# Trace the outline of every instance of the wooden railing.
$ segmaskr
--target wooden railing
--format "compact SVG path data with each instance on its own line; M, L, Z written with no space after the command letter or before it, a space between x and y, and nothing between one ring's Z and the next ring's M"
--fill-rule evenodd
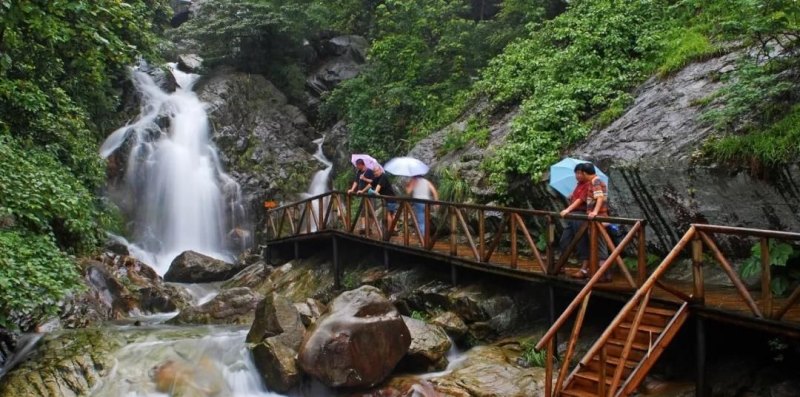
M590 274L596 274L599 267L601 243L614 253L610 257L632 289L643 282L646 275L646 241L644 221L639 219L599 217L590 220L586 215L572 214L562 217L556 212L414 199L404 197L352 194L335 191L267 210L267 239L271 241L313 233L333 230L365 238L428 251L435 251L478 263L552 275L562 272L569 258L584 238L588 234ZM554 246L560 219L586 221L560 256ZM630 229L618 247L604 226L610 223L622 225ZM637 276L633 277L621 257L626 249L637 258ZM397 211L392 218L387 208L391 202L396 203ZM632 248L636 240L637 250Z
M591 358L599 354L603 355L605 347L614 330L626 319L634 318L628 338L622 352L622 356L608 388L606 382L607 373L601 370L598 385L598 396L617 395L617 386L635 382L630 378L647 374L631 373L629 379L623 382L622 375L625 360L630 352L634 336L639 328L644 309L653 297L657 288L683 304L679 310L686 310L689 304L701 306L706 304L706 281L704 275L704 268L706 260L705 250L709 250L715 262L728 277L741 301L747 307L749 315L761 319L780 321L800 301L800 286L796 287L788 297L779 303L772 294L771 281L771 262L769 239L800 242L800 234L796 233L696 224L691 226L674 248L650 274L605 331L593 345L570 376L582 366L588 365ZM599 269L537 344L536 349L546 349L546 396L558 395L563 388L575 347L579 338L589 300L600 279L611 266L610 260ZM760 305L713 238L718 234L758 239L761 251L761 272ZM683 291L662 280L667 272L690 245L693 276L691 291ZM553 368L555 358L554 345L555 336L574 314L575 319L555 385L552 384ZM608 259L616 258L628 241L624 241L614 251ZM654 349L665 348L657 343L650 347ZM626 388L622 387L619 393L625 395ZM720 307L721 310L732 310L727 307Z

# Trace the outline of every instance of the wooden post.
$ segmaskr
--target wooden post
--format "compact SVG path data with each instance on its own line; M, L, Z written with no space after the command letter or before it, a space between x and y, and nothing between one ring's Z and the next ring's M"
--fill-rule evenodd
M326 227L326 219L325 213L324 198L320 197L318 201L319 201L318 208L318 215L317 219L318 223L317 231L321 231L325 229Z
M605 343L600 350L600 356L599 360L600 370L598 376L598 396L602 397L606 397L606 385L605 381L606 377L606 363L607 359ZM617 365L624 365L624 362L621 362Z
M300 259L300 257L299 242L295 241L294 244L294 260L296 260Z
M450 217L450 255L456 257L457 255L457 245L458 245L456 232L457 228L457 219L455 211L458 211L458 209L454 207L449 207Z
M263 259L264 257L265 267L265 268L270 266L272 261L271 260L271 253L272 249L270 244L266 244L268 245L265 245L262 254Z
M555 324L557 317L556 318L555 299L555 290L554 286L548 283L548 320L551 327ZM553 335L552 341L557 347L558 343L557 338L558 337L557 333Z
M403 220L404 236L403 238L404 246L408 247L410 243L409 224L410 217L409 213L412 209L408 202L403 202Z
M387 248L383 248L383 261L385 269L388 270L390 269L389 252Z
M347 193L346 198L346 209L345 207L346 215L346 220L347 224L345 225L348 232L354 228L351 227L352 223L352 195Z
M706 374L706 339L705 320L698 316L696 319L696 372L696 388L695 395L698 397L704 397L708 395L705 382Z
M546 367L545 368L546 372L545 381L545 397L554 397L552 381L553 375L554 349L554 341L550 340L547 345Z
M424 208L424 225L425 230L424 233L423 244L424 248L428 249L432 249L431 241L430 237L431 233L431 212L430 203L426 202Z
M486 253L485 244L485 212L482 208L478 211L479 221L479 252L480 260L482 263Z
M451 269L451 282L453 286L459 285L458 284L458 274L457 267L456 265L451 263L450 265Z
M646 227L643 223L639 229L638 238L638 270L637 281L639 286L643 285L647 278L647 250L646 231Z
M761 238L760 244L761 248L761 268L762 272L761 276L762 302L763 306L762 311L766 319L767 318L773 318L773 296L771 286L772 281L771 274L771 264L769 248L769 241L765 238Z
M589 275L592 276L597 272L599 265L599 252L597 226L594 221L588 221L587 220L590 234L589 235L589 243L590 247L589 260Z
M547 241L546 252L547 270L547 274L553 274L555 270L555 262L554 258L553 245L555 238L555 225L552 216L548 215L547 218L546 243Z
M703 305L705 301L704 290L703 259L703 244L699 236L693 239L692 244L692 263L694 287L693 296L696 303Z
M338 240L336 236L332 236L332 250L334 273L334 288L337 289L341 288L340 281L340 269Z
M516 218L513 213L509 215L510 234L511 252L511 269L517 269L518 265L518 260L517 237L517 233Z

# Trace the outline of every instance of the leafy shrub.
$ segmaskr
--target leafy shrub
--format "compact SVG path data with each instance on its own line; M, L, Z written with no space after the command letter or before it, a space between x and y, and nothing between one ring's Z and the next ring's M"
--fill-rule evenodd
M657 72L659 76L664 77L677 71L685 67L690 63L718 53L717 48L706 35L696 29L684 27L674 29L666 34L665 47L663 50L663 63L658 67Z
M52 236L21 231L0 230L0 270L0 327L15 328L15 319L31 316L38 317L46 314L53 315L57 308L56 303L70 291L77 287L78 273L73 261L59 250Z
M534 367L545 367L546 365L547 352L544 350L539 351L535 349L536 342L532 340L528 340L522 343L522 348L523 350L520 358L525 366Z
M440 200L461 203L468 202L472 196L471 186L467 180L461 177L456 169L450 168L444 168L437 171L438 189Z
M797 257L797 253L791 245L785 243L781 243L771 239L768 244L770 257L770 266L776 268L786 268L791 258ZM762 252L760 242L753 245L751 249L752 256L746 260L739 269L740 275L744 278L752 277L761 274L761 258ZM792 280L797 281L800 277L800 272L784 272L787 274L776 274L772 276L771 287L773 293L778 296L783 296L786 292Z
M127 80L128 68L141 56L157 58L153 51L158 45L157 35L170 12L166 0L132 0L123 2L110 0L77 0L68 2L39 1L1 2L0 25L2 29L0 60L0 248L0 326L8 326L12 316L36 316L53 311L53 304L77 285L77 271L69 256L89 253L97 246L104 227L113 225L115 217L94 194L104 180L104 164L98 154L98 142L117 122L123 80Z

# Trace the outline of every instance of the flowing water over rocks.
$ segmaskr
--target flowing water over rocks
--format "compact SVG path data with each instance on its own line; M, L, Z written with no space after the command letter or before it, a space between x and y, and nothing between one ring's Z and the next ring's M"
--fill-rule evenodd
M244 219L244 210L241 205L239 187L222 169L215 149L210 143L208 119L204 105L191 89L199 76L176 70L174 65L169 65L178 85L176 92L167 93L158 86L150 75L140 71L133 71L134 84L141 95L141 113L137 120L111 134L101 148L101 155L109 159L113 177L109 191L111 196L134 223L138 258L150 264L163 275L173 258L185 251L192 250L220 259L232 259L225 243L228 234L242 241L247 235L239 224Z

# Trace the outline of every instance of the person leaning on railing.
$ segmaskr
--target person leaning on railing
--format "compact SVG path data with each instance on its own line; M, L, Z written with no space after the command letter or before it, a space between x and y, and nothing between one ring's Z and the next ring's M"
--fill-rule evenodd
M396 195L394 189L388 176L380 165L376 165L373 169L375 179L369 185L373 188L368 192L379 195L393 197ZM387 213L387 229L392 223L395 215L398 209L398 205L397 201L389 199L385 199L385 210ZM387 232L393 234L394 230Z
M571 204L559 214L563 216L572 213L585 214L591 219L597 216L608 217L608 196L606 184L597 176L594 165L590 163L580 163L575 166L575 176L578 184L570 198ZM582 279L589 278L589 252L590 248L588 234L587 232L581 239L577 247L577 255L581 263L581 269L573 277ZM586 221L566 219L566 226L560 242L562 254L585 222ZM608 249L601 239L598 243L598 259L603 260L608 257Z

